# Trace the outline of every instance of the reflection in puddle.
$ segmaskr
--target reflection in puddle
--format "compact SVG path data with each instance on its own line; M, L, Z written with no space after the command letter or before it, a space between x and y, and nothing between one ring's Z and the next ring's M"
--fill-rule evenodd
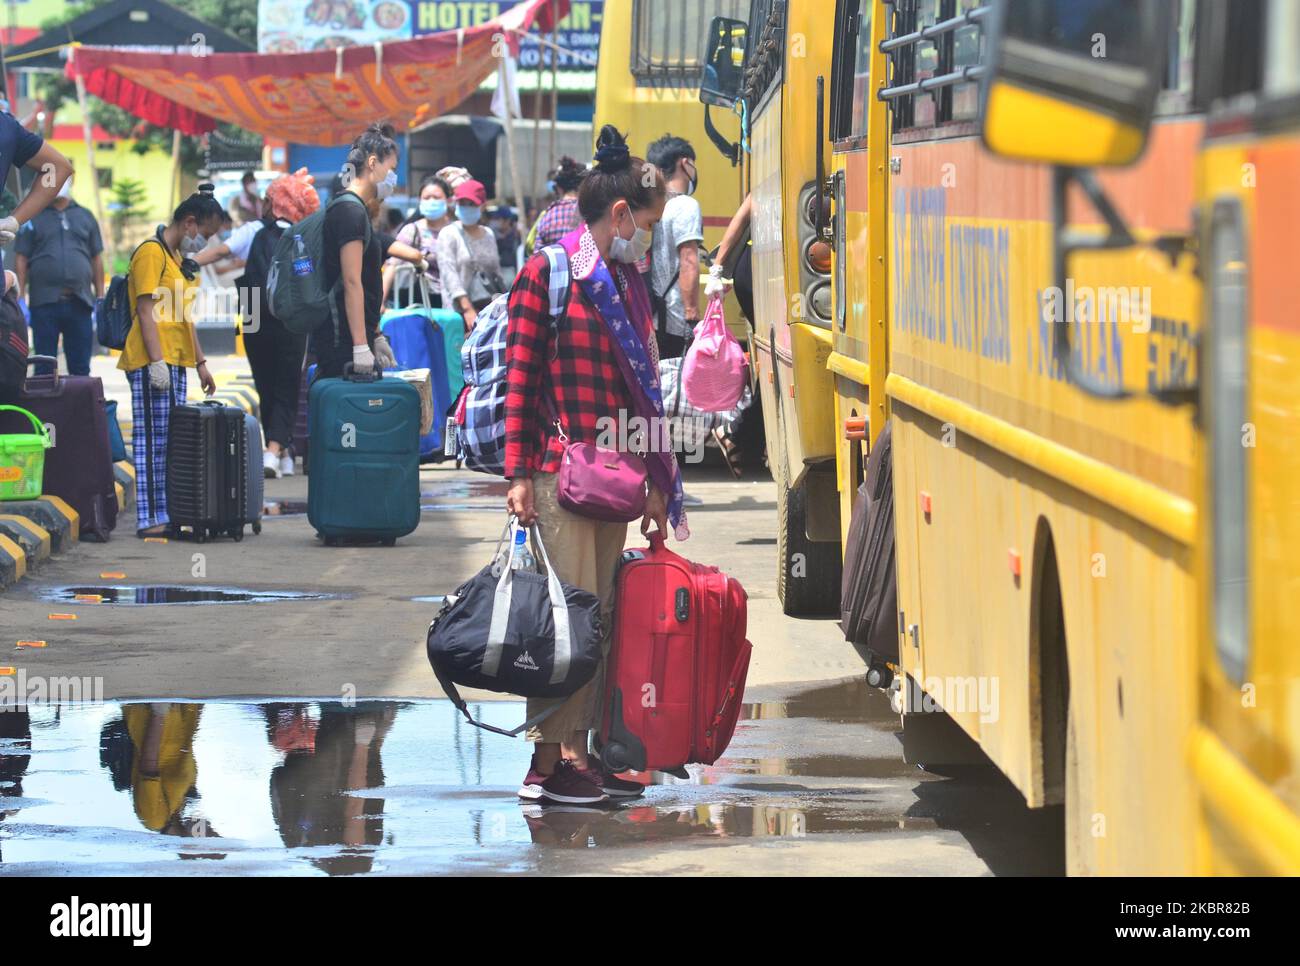
M689 766L689 780L645 774L646 796L605 809L585 811L520 803L514 795L527 764L527 746L473 729L447 701L211 701L201 704L174 701L32 706L0 712L0 874L184 875L543 873L557 871L554 849L587 849L776 837L889 835L956 827L953 784L902 766L896 742L883 726L875 728L874 690L851 681L785 701L747 705L728 756L713 766ZM472 706L473 715L497 727L513 727L523 716L519 701L491 701ZM984 834L998 823L1021 821L1000 799L975 820ZM609 859L594 856L582 872L607 870Z
M45 588L38 592L39 599L55 602L94 602L104 604L133 605L179 605L249 603L335 599L336 595L313 592L293 591L257 591L235 588L171 585L131 586L113 586L65 587Z
M203 871L175 864L203 859L212 872L346 874L442 867L466 851L492 846L500 871L536 861L535 845L622 845L672 839L803 835L834 831L868 832L899 827L898 819L877 813L858 782L826 789L802 778L771 781L782 770L778 761L741 757L709 767L691 766L691 780L642 775L650 788L644 798L620 807L579 813L518 803L514 792L526 766L526 747L473 729L446 701L340 703L278 700L264 703L168 702L35 707L1 713L0 754L0 872L130 873ZM514 701L482 703L473 713L498 726L516 724L523 707ZM754 739L742 724L736 743L747 756Z

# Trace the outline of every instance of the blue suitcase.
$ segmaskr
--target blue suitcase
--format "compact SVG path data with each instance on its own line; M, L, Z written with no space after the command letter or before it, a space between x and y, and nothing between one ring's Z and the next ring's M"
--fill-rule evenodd
M463 380L459 377L454 388L447 377L449 370L445 337L438 323L429 319L434 310L396 309L385 313L380 327L388 340L401 369L430 369L435 420L431 431L420 439L420 455L422 463L440 462L445 458L443 440L445 421L443 417L459 393ZM459 370L459 349L454 360ZM464 325L456 315L458 325Z
M414 531L420 522L419 435L421 408L418 390L399 379L374 377L365 379L348 374L341 378L318 379L312 384L309 396L310 445L309 452L308 520L329 546L344 540L378 540L390 547L397 539Z

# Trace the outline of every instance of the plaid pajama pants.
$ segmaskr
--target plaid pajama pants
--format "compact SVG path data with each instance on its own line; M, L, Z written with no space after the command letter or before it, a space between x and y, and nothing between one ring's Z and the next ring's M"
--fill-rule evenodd
M187 370L170 364L171 390L154 390L150 384L146 367L126 373L132 392L133 423L132 432L133 459L136 471L137 517L139 529L146 529L168 523L166 488L166 462L170 412L173 406L186 403Z

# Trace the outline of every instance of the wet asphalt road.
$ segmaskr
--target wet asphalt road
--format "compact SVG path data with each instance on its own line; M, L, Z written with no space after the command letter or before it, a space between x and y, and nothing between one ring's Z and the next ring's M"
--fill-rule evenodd
M0 875L556 874L1039 874L1060 869L1059 812L1033 812L992 768L941 777L904 764L887 698L862 682L862 664L831 622L783 618L775 597L775 491L770 479L733 482L714 467L687 476L694 537L682 552L737 576L749 592L749 636L755 647L742 719L725 758L710 768L691 766L689 780L647 775L645 798L598 812L523 807L514 795L529 760L526 745L471 728L441 696L424 657L424 634L441 598L486 562L500 533L502 486L484 478L439 467L422 474L425 508L420 528L393 548L321 548L302 513L307 483L302 477L267 484L272 508L261 535L241 542L142 544L130 538L129 521L107 545L79 544L0 597L0 660L35 678L77 674L102 687L102 703L30 706L26 712L0 711ZM517 701L484 700L478 710L492 724L514 726L524 717ZM44 649L14 649L20 639L44 639Z

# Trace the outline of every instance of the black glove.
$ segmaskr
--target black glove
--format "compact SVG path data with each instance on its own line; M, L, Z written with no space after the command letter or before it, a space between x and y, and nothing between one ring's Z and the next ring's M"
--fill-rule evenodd
M180 266L182 273L187 280L193 280L201 273L201 268L196 261L191 258L185 257L181 262Z

